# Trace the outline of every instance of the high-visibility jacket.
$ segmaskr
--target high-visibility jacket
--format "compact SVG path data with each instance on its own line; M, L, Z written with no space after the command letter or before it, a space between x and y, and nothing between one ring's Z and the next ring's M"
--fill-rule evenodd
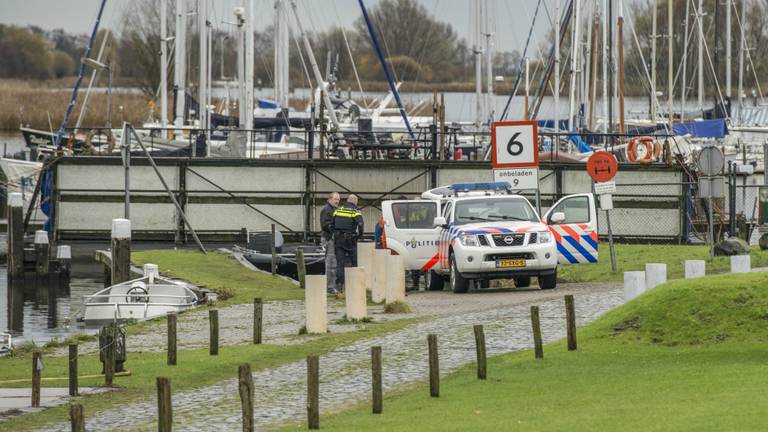
M351 203L347 203L337 208L333 213L332 225L334 233L355 233L357 238L362 237L364 230L364 224L362 214L359 208Z

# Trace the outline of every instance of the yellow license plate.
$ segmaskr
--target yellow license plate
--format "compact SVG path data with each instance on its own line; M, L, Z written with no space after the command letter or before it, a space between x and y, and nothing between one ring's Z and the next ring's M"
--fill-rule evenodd
M497 268L518 267L525 267L526 265L526 260L522 259L499 259L501 260L497 260Z

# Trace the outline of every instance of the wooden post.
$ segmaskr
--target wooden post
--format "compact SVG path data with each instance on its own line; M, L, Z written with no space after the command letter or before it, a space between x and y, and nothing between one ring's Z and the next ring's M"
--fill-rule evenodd
M254 311L253 334L253 344L262 344L262 334L263 312L263 303L261 298L254 298Z
M540 323L539 310L539 306L531 306L531 321L533 333L535 353L535 359L543 359L543 351L541 331Z
M276 231L275 224L271 224L271 273L274 277L276 275L277 267L276 242Z
M42 360L42 353L39 351L34 351L32 359L32 378L31 401L31 406L35 408L40 406L40 395Z
M177 314L172 312L167 314L167 365L177 365Z
M111 267L105 264L103 266L103 284L104 288L111 286Z
M254 386L253 377L250 364L246 364L239 365L239 384L238 386L241 403L242 417L243 421L242 426L243 432L254 432Z
M111 256L112 260L111 275L111 284L113 285L130 280L131 276L130 270L131 250L131 222L127 219L112 219L111 244Z
M171 432L172 428L172 412L171 389L171 385L170 378L162 377L157 377L156 382L157 386L158 406L158 432Z
M209 339L210 343L209 352L210 355L218 355L219 345L219 329L218 314L218 310L213 309L209 311L209 323L210 335Z
M304 253L303 249L299 248L296 252L296 261L298 280L301 288L304 289L306 288L306 267L305 262Z
M371 347L372 369L372 410L373 414L381 414L383 410L383 396L382 373L382 348L379 346Z
M478 379L485 380L487 376L487 367L486 346L484 333L484 329L482 325L474 325L474 332L476 344L477 364L477 373Z
M39 230L35 232L34 242L34 246L36 258L36 263L35 268L37 277L42 278L47 277L49 272L49 258L50 254L48 234L45 230Z
M22 276L24 272L24 232L23 223L24 219L23 212L23 202L21 193L10 193L8 200L8 226L7 224L8 234L7 241L9 272L12 279Z
M319 356L307 356L307 403L308 429L319 429Z
M440 129L440 155L439 159L444 161L445 157L446 137L446 114L445 97L443 92L440 95L439 117Z
M69 344L68 368L69 372L69 396L78 396L78 344Z
M566 295L565 298L566 320L567 328L567 345L569 351L573 351L577 349L576 327L575 308L574 299L573 295Z
M105 386L111 386L113 382L115 370L116 346L116 327L114 323L111 323L106 326L104 347L105 351L104 360L105 382Z
M69 408L70 419L71 423L71 428L72 432L85 432L85 425L83 407L81 404L71 404Z
M437 335L433 334L428 334L428 341L429 376L430 396L433 397L439 397L440 376L439 375L439 362L437 346Z

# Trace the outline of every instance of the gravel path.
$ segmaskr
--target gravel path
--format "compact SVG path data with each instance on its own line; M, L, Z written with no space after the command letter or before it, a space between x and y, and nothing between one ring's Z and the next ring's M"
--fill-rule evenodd
M575 294L578 325L584 325L611 308L623 303L623 293L618 285L564 285L556 291L489 292L458 296L448 293L418 293L407 298L415 312L408 315L437 314L435 318L391 334L359 341L326 354L320 357L321 389L321 416L370 399L370 346L383 346L384 369L383 378L385 391L425 380L427 375L426 334L438 334L441 373L446 374L475 360L473 324L484 324L489 356L530 348L533 342L530 328L529 305L541 305L542 331L545 343L562 338L565 332L563 294ZM306 368L304 360L253 373L256 390L255 419L258 430L271 429L287 422L301 422L305 417ZM232 379L203 388L178 392L173 395L174 426L176 430L238 430L241 426L240 406L235 370ZM88 416L88 430L154 430L156 426L157 402L152 398ZM68 430L69 424L64 423L55 425L52 430ZM245 324L242 331L250 330Z

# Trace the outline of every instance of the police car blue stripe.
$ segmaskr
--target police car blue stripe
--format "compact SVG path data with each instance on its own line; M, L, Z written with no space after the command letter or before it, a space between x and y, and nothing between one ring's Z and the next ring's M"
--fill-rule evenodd
M588 235L582 235L581 238L585 241L597 251L598 249L598 243L594 240Z
M565 257L570 263L574 264L578 264L579 262L570 252L566 250L564 246L563 247L561 243L557 243L557 248L559 253Z
M563 236L563 238L583 256L588 262L592 263L596 263L598 261L576 240L569 236Z

